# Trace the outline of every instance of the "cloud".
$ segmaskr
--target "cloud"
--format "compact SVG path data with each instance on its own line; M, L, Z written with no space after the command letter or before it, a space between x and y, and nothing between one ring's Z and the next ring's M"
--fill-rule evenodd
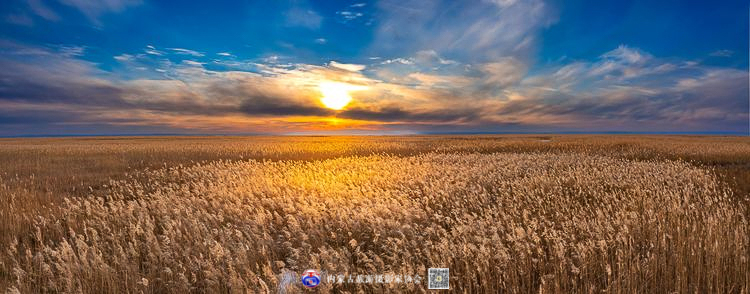
M115 56L113 58L121 62L126 62L134 60L135 56L128 54L123 54Z
M347 77L347 73L322 67L303 65L293 69L270 67L267 74L231 71L221 72L205 70L202 63L186 61L180 64L172 64L168 71L174 75L174 79L144 79L112 81L95 77L104 73L96 69L94 64L75 59L70 56L46 52L43 60L26 58L22 60L0 59L0 66L10 70L0 73L0 102L22 104L37 108L45 105L64 112L71 108L76 110L97 109L97 114L115 111L143 115L148 112L153 116L169 116L172 120L177 116L205 116L228 117L236 116L269 117L298 116L323 116L331 114L330 110L323 108L318 100L317 83L323 79L362 83L365 79L360 76ZM125 54L116 56L116 60L131 61L135 55ZM5 121L17 120L6 115ZM129 124L140 121L134 118ZM77 112L66 118L81 114ZM148 119L144 124L153 122Z
M621 45L615 49L606 53L601 56L604 59L611 60L622 63L629 64L639 64L651 59L651 56L637 49L631 48L625 45Z
M513 58L503 58L496 61L483 64L480 65L480 69L485 75L485 85L495 88L505 88L513 85L521 81L521 80L526 74L527 69L525 65Z
M269 63L273 64L278 63L281 58L279 55L278 55L273 54L263 58L263 62L268 63Z
M181 48L167 48L170 50L178 54L187 55L198 57L202 57L206 55L202 53L197 51Z
M76 8L94 24L98 27L102 25L100 18L103 15L110 13L120 13L128 8L137 6L143 3L141 0L109 0L99 1L77 0L58 0L64 4Z
M566 88L570 86L577 80L585 80L585 83L581 82L577 84L593 84L605 82L623 82L638 79L650 75L656 75L670 72L680 68L688 68L695 62L689 61L684 62L681 64L676 64L666 60L657 59L650 54L639 49L621 45L616 48L603 54L597 59L591 62L573 61L565 65L555 69L554 78L560 81L567 83Z
M505 8L510 6L518 2L518 0L490 0L487 2L490 2L502 8Z
M406 77L416 80L418 85L429 88L437 87L458 88L467 88L475 81L473 78L462 76L453 76L439 75L427 74L419 72L411 73Z
M27 15L22 13L23 14L11 14L6 16L5 19L6 22L17 25L25 26L29 27L34 25L33 19Z
M446 55L463 63L488 62L498 58L513 57L522 60L527 60L541 30L556 21L555 13L541 0L498 1L494 3L489 1L477 1L458 4L453 1L392 0L378 1L376 18L378 25L372 50L379 53L387 53L391 56L404 53L411 54L424 50L433 50L442 55Z
M121 107L126 104L124 100L120 98L124 93L123 89L105 80L89 77L97 72L90 63L64 58L53 58L45 57L43 66L33 63L26 63L5 59L0 59L0 65L5 69L0 75L0 100L33 103L85 105L90 106L113 107Z
M165 54L165 52L157 50L154 46L150 45L147 45L145 50L143 51L147 54L161 56Z
M331 67L348 71L357 72L364 70L367 67L364 65L354 64L350 64L340 63L335 61L331 61L329 64L330 68Z
M55 46L57 50L61 55L69 57L74 57L81 56L85 55L87 48L86 46L70 45L57 45L59 46Z
M506 100L498 104L494 119L501 120L511 117L523 116L583 129L630 128L643 131L667 130L672 131L720 130L743 131L747 128L748 106L747 73L741 70L698 65L692 62L685 62L676 65L666 60L657 58L634 48L622 46L602 55L599 60L588 62L578 61L551 69L546 73L524 78L519 85L506 90Z
M187 65L194 66L202 66L204 63L199 62L191 60L184 60L181 62Z
M298 6L296 6L287 11L286 16L286 22L287 26L298 27L304 27L310 29L316 29L320 28L323 18L318 13L311 9Z
M343 23L347 23L361 19L365 19L365 14L362 9L366 6L366 3L356 3L350 5L346 8L338 11L336 11L337 18L339 22ZM367 17L367 21L364 25L372 25L372 20Z
M709 55L715 57L730 57L735 53L731 50L728 50L724 49L725 50L718 50L710 53Z
M319 39L315 39L315 43L320 44L325 44L327 43L327 39L323 38L317 38Z
M416 123L437 123L441 124L452 123L461 123L465 121L470 121L478 117L478 109L441 109L429 110L407 109L394 106L387 106L379 109L366 109L358 108L348 109L337 116L341 117L359 120L386 122Z
M26 0L29 7L33 13L42 18L49 21L56 21L60 20L60 16L55 12L47 6L40 0Z
M249 96L244 100L240 106L240 109L243 113L251 115L270 116L288 116L292 115L297 116L324 116L331 115L332 111L319 106L299 104L299 103L280 97L256 96Z
M425 65L429 65L437 63L438 64L444 65L451 64L455 64L459 62L452 60L444 59L434 50L421 50L416 53L414 60L419 63Z
M344 22L348 22L364 16L364 14L360 12L347 11L345 10L343 11L337 11L336 14L339 15Z
M391 64L396 63L403 64L407 65L414 64L414 61L410 59L404 58L395 58L393 59L389 59L382 62L380 63L383 64Z

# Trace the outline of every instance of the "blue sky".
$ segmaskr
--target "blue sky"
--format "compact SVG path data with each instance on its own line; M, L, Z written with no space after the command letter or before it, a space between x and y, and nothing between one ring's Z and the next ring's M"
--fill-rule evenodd
M748 3L740 1L570 1L514 0L458 1L387 0L377 1L218 1L203 3L184 1L113 0L10 0L0 3L0 135L130 134L331 133L363 133L386 134L450 132L709 132L748 134ZM327 107L323 99L329 87L338 88L328 94L346 96L348 103L341 110Z

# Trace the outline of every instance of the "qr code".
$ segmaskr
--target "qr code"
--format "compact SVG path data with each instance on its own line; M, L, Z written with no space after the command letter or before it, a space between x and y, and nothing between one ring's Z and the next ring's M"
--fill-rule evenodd
M428 289L449 289L449 268L428 268Z

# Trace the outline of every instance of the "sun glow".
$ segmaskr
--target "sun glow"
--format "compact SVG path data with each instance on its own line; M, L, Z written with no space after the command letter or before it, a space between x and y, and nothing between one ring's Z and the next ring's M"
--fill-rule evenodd
M327 107L331 109L338 110L342 109L351 102L352 98L348 92L357 91L366 89L368 87L336 82L324 82L319 84L319 89L322 95L321 102Z

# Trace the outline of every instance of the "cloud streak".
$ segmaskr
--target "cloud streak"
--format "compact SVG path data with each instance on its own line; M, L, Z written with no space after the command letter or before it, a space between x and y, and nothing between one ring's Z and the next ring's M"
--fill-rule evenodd
M529 51L536 42L539 30L555 22L557 18L544 2L535 0L523 1L472 1L465 3L459 3L454 1L387 0L378 2L379 11L378 18L379 27L377 31L373 50L388 52L392 54L414 53L424 50L433 50L438 53L471 62L484 62L505 57L512 57L522 60L530 58Z
M61 3L76 8L93 23L98 26L103 25L100 18L104 15L110 13L118 13L123 11L128 8L138 6L142 4L142 0L114 0L98 1L76 0L60 0Z

